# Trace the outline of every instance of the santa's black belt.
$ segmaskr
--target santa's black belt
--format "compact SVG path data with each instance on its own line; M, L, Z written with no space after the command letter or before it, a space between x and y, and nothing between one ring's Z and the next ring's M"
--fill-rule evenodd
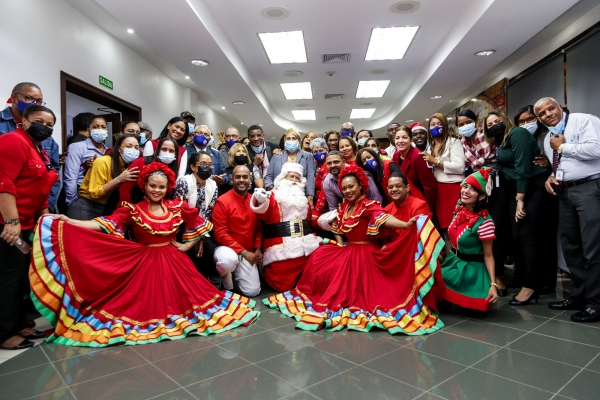
M484 256L481 254L466 254L459 251L455 248L451 246L451 252L460 259L467 262L484 262Z
M310 225L308 221L300 219L296 219L296 220L264 225L263 230L263 238L266 239L282 237L301 237L306 235L312 233Z

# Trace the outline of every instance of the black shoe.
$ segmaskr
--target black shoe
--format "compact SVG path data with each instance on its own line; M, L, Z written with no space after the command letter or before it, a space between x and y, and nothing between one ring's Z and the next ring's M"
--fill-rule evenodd
M549 308L555 310L581 310L586 307L583 303L576 302L570 299L564 299L564 300L556 302L550 302L548 305Z
M595 322L600 321L600 313L597 311L590 308L587 308L583 311L581 311L572 315L571 316L571 320L575 322L580 322L584 323L591 322Z
M505 297L509 294L508 293L506 288L503 289L497 288L497 292L499 297Z
M41 339L45 338L45 336L44 332L35 330L37 331L31 334L26 336L22 336L23 338L31 340L37 339Z
M539 295L538 293L534 291L527 300L523 301L517 300L516 297L509 301L509 305L522 306L529 304L533 299L537 305L538 301Z
M29 348L35 346L35 342L25 339L24 341L17 345L13 347L7 347L3 345L0 345L0 349L5 350L21 350Z

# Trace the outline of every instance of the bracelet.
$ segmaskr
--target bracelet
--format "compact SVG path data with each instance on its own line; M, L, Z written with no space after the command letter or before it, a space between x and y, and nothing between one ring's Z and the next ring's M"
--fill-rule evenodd
M491 282L491 286L496 286L494 287L499 288L499 285L497 283L493 282Z
M516 196L515 199L517 201L524 201L524 196Z
M244 249L241 253L240 253L242 257L246 257L245 256L247 252L248 251Z
M116 180L119 182L117 183L122 183L122 182L119 177L116 177Z
M4 222L5 224L16 225L20 224L20 219L18 218L16 219L8 219L4 220Z

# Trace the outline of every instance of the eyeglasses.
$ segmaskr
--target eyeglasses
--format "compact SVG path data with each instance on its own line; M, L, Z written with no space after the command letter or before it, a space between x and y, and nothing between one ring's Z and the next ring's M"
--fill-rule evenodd
M239 139L239 136L237 135L225 135L225 137L224 135L225 139Z
M535 116L529 116L531 117L521 120L520 118L519 122L518 120L519 126L523 126L522 125L537 121L538 118Z
M23 96L25 102L28 103L35 103L40 106L45 106L46 104L43 100L42 98L36 99L33 97L20 93L16 92L15 94L17 94Z
M213 167L214 169L214 164L212 163L206 163L202 162L195 166L205 168L207 168L207 167L212 169Z

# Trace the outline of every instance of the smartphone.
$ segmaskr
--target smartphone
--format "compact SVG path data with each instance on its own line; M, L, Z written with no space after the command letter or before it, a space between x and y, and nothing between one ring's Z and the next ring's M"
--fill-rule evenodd
M23 240L20 237L15 244L15 248L16 247L22 252L25 254L28 254L31 250L31 246Z

